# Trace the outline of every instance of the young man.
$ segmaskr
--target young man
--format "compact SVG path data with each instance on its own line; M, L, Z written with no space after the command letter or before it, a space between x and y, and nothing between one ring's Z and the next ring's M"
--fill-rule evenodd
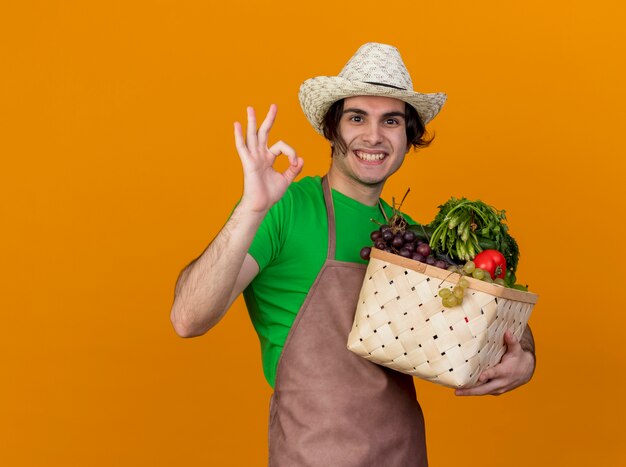
M258 130L254 109L248 108L246 135L239 123L235 123L235 142L244 170L244 195L227 223L201 256L184 269L178 280L171 318L176 332L183 337L202 335L219 321L236 297L242 292L261 343L265 376L274 390L270 412L270 466L427 466L423 419L411 377L368 362L345 349L366 267L358 255L361 247L370 242L371 219L384 220L377 204L385 182L401 166L411 146L425 146L424 125L436 116L445 101L444 93L426 94L413 91L412 81L396 48L372 42L361 47L337 77L320 77L307 80L299 90L302 109L316 131L327 137L332 145L332 164L325 178L307 177L292 184L304 164L292 148L282 141L269 145L269 136L277 111L273 105ZM499 394L529 381L534 369L533 339L528 329L520 343L510 333L506 334L507 351L500 364L482 373L479 387L456 392L460 395ZM282 175L271 167L279 154L287 155L291 165ZM388 216L392 209L383 201Z

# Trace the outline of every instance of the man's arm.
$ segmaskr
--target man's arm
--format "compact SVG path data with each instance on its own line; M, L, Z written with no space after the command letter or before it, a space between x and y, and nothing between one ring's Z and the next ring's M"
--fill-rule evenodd
M247 253L249 247L262 219L261 215L244 212L237 207L229 220L200 257L195 260L182 271L176 283L174 302L171 311L171 320L175 330L181 337L195 337L205 333L220 321L232 303L258 273L258 266L254 259Z
M483 395L500 395L526 383L531 379L535 369L535 345L531 329L528 325L519 341L509 330L504 333L504 342L508 347L499 364L484 371L479 378L479 384L472 388L455 390L456 395L460 396Z
M258 265L247 252L258 229L267 212L284 194L289 185L301 171L303 162L291 147L281 141L268 148L267 140L277 112L276 106L272 105L264 121L257 131L255 111L248 107L248 123L245 140L241 125L236 121L234 128L236 147L241 160L244 174L244 191L239 204L226 224L199 258L194 261L181 272L176 284L174 301L170 317L175 330L182 338L202 335L219 322L235 299L258 273ZM273 163L280 154L287 155L291 165L282 174L274 170Z

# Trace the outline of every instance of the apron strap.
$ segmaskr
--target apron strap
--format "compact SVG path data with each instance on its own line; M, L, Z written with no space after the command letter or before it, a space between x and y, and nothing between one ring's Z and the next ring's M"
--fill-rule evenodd
M322 183L325 203L326 207L328 224L328 250L327 259L331 260L335 260L336 242L334 209L331 189L327 174L322 179Z

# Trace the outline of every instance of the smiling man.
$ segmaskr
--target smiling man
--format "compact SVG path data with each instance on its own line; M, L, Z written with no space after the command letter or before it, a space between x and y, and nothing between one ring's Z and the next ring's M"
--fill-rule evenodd
M204 334L220 320L237 296L243 292L253 325L260 339L264 371L267 381L274 389L270 411L270 466L427 466L423 415L416 398L412 377L374 364L348 351L346 345L366 267L358 252L368 242L374 219L381 223L393 210L380 197L385 181L400 168L409 149L428 146L424 126L437 115L445 101L444 93L417 93L396 47L368 42L360 48L336 77L317 77L304 82L299 92L302 109L315 130L329 139L332 155L330 169L325 177L305 177L294 183L304 164L293 148L281 141L269 145L269 134L278 111L273 105L258 129L255 111L248 107L246 132L235 122L235 143L244 171L244 194L227 223L203 253L180 273L170 318L177 333L185 338ZM534 369L533 343L529 332L524 349L514 337L508 336L507 352L500 363L481 376L486 383L461 394L499 394L529 381ZM283 153L291 163L283 174L273 169L274 160Z
M333 151L333 162L329 171L329 176L333 182L333 188L356 199L362 203L372 205L376 204L384 183L388 177L400 168L408 148L406 129L405 103L394 98L374 96L358 96L339 101L338 108L342 107L338 125L337 138L332 148L340 147Z

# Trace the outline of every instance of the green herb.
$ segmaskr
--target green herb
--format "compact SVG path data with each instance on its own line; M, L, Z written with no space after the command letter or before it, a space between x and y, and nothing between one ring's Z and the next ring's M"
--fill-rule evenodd
M473 259L475 255L484 249L481 245L484 239L493 241L496 249L500 251L506 258L508 268L514 272L517 267L519 252L518 245L508 232L505 211L496 209L479 200L472 201L465 198L458 199L453 197L443 205L439 206L440 210L433 221L428 226L433 230L429 243L432 248L446 252L450 257L465 261Z

